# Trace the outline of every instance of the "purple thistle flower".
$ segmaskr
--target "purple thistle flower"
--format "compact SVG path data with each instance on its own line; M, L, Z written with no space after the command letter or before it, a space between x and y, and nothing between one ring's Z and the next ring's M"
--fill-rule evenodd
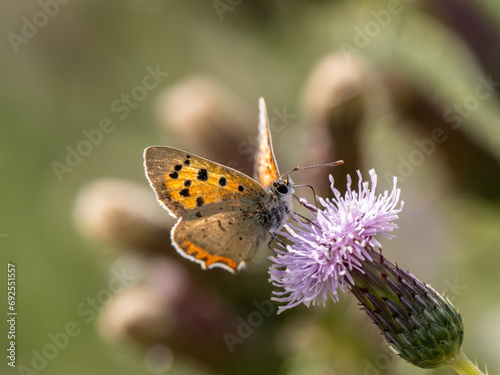
M277 249L275 256L270 257L273 263L269 268L270 280L273 285L282 288L280 292L274 291L273 300L287 304L279 308L278 313L303 303L307 306L324 304L328 298L338 302L338 289L343 290L347 282L349 286L355 285L351 275L352 271L363 272L362 261L371 261L372 257L367 249L382 246L373 236L380 234L388 238L395 237L390 232L398 227L394 223L402 209L403 203L399 204L400 189L396 187L396 178L391 192L386 191L380 195L376 196L377 176L373 169L369 171L371 178L371 190L368 182L363 182L361 174L358 170L359 182L357 191L351 189L351 177L348 176L347 190L344 197L334 186L333 177L330 176L331 186L335 198L331 200L319 198L322 211L302 200L313 219L306 223L296 219L296 225L288 224L284 227L286 231L282 233L292 244Z
M431 287L384 258L380 250L380 243L373 237L377 234L392 238L391 231L398 227L394 223L402 209L403 203L399 204L400 190L396 186L396 178L391 192L386 191L381 195L375 195L377 177L374 170L370 170L372 189L358 171L359 180L357 192L351 189L351 180L348 175L347 190L344 197L333 187L333 177L330 178L335 198L331 200L319 199L323 208L319 209L304 202L312 218L308 223L295 216L296 226L286 224L284 236L292 245L281 244L275 256L269 258L274 262L269 268L270 280L274 286L282 288L272 299L287 304L279 308L278 313L302 303L306 306L324 304L328 298L338 302L338 289L348 288L377 327L387 343L401 358L421 368L433 368L447 364L461 374L483 374L463 353L461 348L464 335L461 315L449 300L438 293Z

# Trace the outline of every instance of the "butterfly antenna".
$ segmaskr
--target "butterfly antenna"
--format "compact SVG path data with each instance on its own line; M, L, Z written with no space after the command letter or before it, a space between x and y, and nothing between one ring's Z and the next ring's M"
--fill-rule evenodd
M303 167L299 166L297 166L290 170L280 175L279 178L283 178L282 177L290 174L293 172L300 170L311 169L315 168L328 167L333 167L338 166L343 164L344 162L343 160L339 160L334 162L329 163Z

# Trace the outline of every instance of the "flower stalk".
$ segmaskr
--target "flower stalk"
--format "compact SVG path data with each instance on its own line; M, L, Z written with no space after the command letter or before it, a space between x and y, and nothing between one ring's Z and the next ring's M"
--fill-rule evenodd
M485 373L481 372L470 360L463 352L460 348L460 350L456 356L447 363L447 365L457 372L460 375L485 375ZM486 370L486 375L489 373Z

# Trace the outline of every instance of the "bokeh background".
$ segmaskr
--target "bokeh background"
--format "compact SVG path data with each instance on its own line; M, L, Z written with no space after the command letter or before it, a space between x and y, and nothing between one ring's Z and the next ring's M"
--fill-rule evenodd
M273 288L267 283L266 255L237 278L219 270L205 272L177 255L167 241L172 219L158 206L143 174L142 151L153 144L176 146L251 173L259 96L266 98L274 135L274 146L281 169L345 159L344 167L296 173L294 181L313 185L319 195L328 195L327 173L334 173L337 189L344 190L346 174L376 168L381 192L397 176L405 205L394 240L383 242L386 256L448 296L461 311L465 326L464 351L494 374L500 372L500 272L500 130L500 5L493 0L387 1L198 1L152 0L5 2L1 3L0 161L2 169L0 208L1 300L6 301L6 271L9 260L17 266L17 369L11 369L2 358L1 374L213 374L217 373L318 374L452 374L452 369L420 370L391 355L351 295L342 295L340 303L307 309L303 306L276 316L276 306L268 302ZM1 327L1 349L7 349L7 323ZM305 188L297 193L311 200L311 191ZM223 341L231 333L232 346Z

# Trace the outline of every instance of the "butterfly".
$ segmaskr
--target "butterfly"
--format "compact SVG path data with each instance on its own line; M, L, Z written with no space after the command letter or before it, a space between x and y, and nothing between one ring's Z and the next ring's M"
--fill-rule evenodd
M203 269L219 267L233 273L239 271L252 262L260 250L267 245L289 217L292 209L292 199L294 185L288 173L280 174L275 158L272 146L270 128L265 101L260 97L259 102L258 146L255 159L254 179L236 170L185 151L163 146L152 146L145 149L144 154L145 172L159 202L170 214L179 219L171 231L171 241L178 253L184 257L200 264Z

